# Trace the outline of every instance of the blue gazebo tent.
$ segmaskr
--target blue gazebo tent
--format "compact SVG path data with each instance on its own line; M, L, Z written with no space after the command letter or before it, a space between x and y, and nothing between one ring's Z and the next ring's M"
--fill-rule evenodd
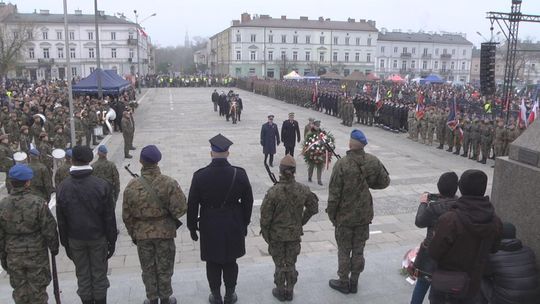
M431 74L429 75L423 79L420 80L421 85L422 84L429 83L437 84L444 83L444 80L437 75L433 74Z
M74 85L72 89L74 94L98 94L98 75L101 79L101 83L103 94L112 95L119 95L130 86L130 83L117 74L114 70L108 70L96 69L87 77L83 79L78 83Z

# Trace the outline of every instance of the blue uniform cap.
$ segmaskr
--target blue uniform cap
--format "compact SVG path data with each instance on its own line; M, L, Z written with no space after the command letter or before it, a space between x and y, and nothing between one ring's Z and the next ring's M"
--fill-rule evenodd
M364 133L361 131L357 129L354 129L351 133L351 134L350 138L358 141L365 145L369 144L368 143L367 139Z
M16 164L9 170L8 177L13 180L22 181L27 181L32 179L33 177L33 172L31 168L28 165L24 164Z
M66 156L70 158L72 158L72 149L67 149L66 152Z
M217 152L225 152L229 150L229 147L234 143L220 133L209 140L211 147L212 151Z
M100 145L98 148L98 152L102 154L107 154L108 152L108 151L105 145Z
M140 159L145 162L150 163L157 163L161 160L162 156L162 155L158 148L154 145L150 145L146 146L141 150Z
M35 156L40 156L40 152L37 149L33 148L29 150L29 154Z

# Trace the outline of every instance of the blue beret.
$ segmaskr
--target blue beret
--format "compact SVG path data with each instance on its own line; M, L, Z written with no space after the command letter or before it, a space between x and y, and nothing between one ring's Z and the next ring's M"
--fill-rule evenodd
M162 155L158 148L154 145L150 145L146 146L141 150L140 159L145 162L150 163L157 163L161 160L162 156Z
M70 158L72 157L72 149L67 149L66 152L66 156Z
M361 131L357 129L354 129L351 133L351 139L357 140L365 145L369 144L368 143L367 139L364 133Z
M33 148L29 150L29 154L35 156L39 156L40 154L40 153L37 149Z
M98 148L98 152L103 154L107 154L108 152L107 148L105 147L107 146L101 145Z
M9 170L8 177L13 180L22 181L27 181L32 179L33 177L33 172L31 168L28 165L24 164L16 164Z

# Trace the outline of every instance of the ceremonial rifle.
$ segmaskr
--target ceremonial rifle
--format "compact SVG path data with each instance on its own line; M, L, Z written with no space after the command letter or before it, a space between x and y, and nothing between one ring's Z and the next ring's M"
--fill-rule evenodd
M60 296L61 290L60 292L59 286L57 270L56 262L55 255L54 257L51 253L52 274L53 284L53 290L56 303L57 304L61 304L61 300Z
M331 146L326 140L326 139L321 137L320 139L327 150L331 152L337 159L341 159L341 156L335 152L335 151Z
M275 173L272 173L270 169L268 164L265 161L264 165L269 176L274 185L278 183L278 182L274 174Z
M130 175L134 178L138 178L139 176L139 175L133 172L129 169L130 165L129 163L128 165L124 166L125 170L127 170Z

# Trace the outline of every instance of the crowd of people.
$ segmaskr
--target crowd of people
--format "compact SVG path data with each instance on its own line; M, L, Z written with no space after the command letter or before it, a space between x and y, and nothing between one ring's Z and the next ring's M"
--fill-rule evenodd
M181 75L177 76L167 75L151 75L150 74L142 78L142 86L147 87L234 87L237 80L229 76L200 75Z
M219 112L219 115L225 118L227 122L232 121L232 124L237 124L237 122L241 121L241 114L243 109L243 105L242 98L236 93L231 89L226 95L224 91L218 94L217 89L215 89L211 96L211 100L213 104L214 108L214 112Z

